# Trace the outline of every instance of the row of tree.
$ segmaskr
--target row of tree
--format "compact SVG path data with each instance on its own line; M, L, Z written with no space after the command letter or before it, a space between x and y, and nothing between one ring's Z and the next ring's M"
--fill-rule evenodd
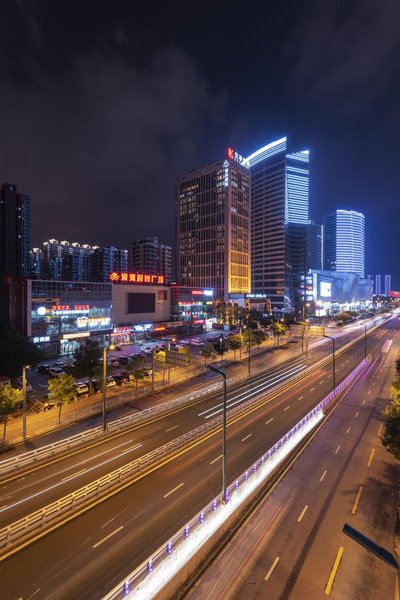
M388 408L384 411L385 425L385 432L382 441L386 448L398 459L400 459L400 357L396 361L396 374L395 379L392 383L392 400Z

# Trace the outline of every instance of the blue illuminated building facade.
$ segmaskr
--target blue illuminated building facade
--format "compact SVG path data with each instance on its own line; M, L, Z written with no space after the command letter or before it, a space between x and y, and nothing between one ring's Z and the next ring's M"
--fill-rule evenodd
M251 173L251 221L252 243L251 247L252 267L252 292L258 294L266 294L271 301L272 312L276 315L299 313L304 299L304 289L308 258L307 247L309 219L309 151L288 152L286 136L261 148L247 158Z
M333 214L325 216L324 221L324 268L328 270L358 274L362 279L365 274L365 219L363 214L353 211L338 209Z

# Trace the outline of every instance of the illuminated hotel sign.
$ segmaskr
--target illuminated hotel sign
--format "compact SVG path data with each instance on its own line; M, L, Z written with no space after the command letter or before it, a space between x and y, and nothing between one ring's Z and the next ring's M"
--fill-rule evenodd
M213 296L213 290L192 290L192 295L198 295Z
M400 298L400 292L398 291L389 291L389 296L395 298Z
M122 272L120 273L116 272L112 272L109 276L109 280L114 283L124 283L147 284L158 284L165 285L165 279L164 275L133 273Z
M90 308L89 304L81 304L77 305L77 304L73 305L73 307L67 304L65 305L52 305L50 309L54 312L58 312L63 311L73 312L88 311ZM39 314L43 314L41 311ZM38 311L39 313L39 308Z
M233 160L243 166L247 168L251 168L250 167L248 160L236 152L231 148L228 148L227 155L229 159Z

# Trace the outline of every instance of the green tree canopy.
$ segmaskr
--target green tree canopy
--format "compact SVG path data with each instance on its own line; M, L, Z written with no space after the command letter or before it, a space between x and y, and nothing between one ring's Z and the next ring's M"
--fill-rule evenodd
M233 335L235 336L230 336L228 340L228 348L234 352L234 360L236 360L236 354L237 350L241 349L243 344L241 335Z
M49 393L49 400L53 402L59 406L59 424L61 417L61 410L64 405L74 400L76 394L75 381L73 376L68 374L64 374L60 376L50 379L48 383Z
M16 331L11 329L3 329L0 333L0 374L8 375L12 379L21 376L23 365L35 366L43 357L42 353L38 347L30 342L28 339Z
M74 353L74 357L75 363L72 370L73 375L78 378L87 377L89 382L89 393L92 393L92 379L96 376L100 362L103 353L102 350L97 343L89 339L86 344L77 348Z
M213 347L211 346L206 346L200 350L200 354L204 359L205 363L205 367L207 364L207 359L211 358L215 356L215 351Z
M220 355L221 356L228 351L228 344L226 340L223 336L222 336L214 338L216 339L212 343L212 345L216 353Z
M0 416L4 424L3 435L3 440L5 440L6 430L6 426L10 415L18 406L23 400L23 391L12 387L10 384L0 386Z

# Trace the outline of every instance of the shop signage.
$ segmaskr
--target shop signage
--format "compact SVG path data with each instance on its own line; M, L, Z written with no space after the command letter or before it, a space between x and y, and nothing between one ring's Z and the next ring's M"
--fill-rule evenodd
M112 272L109 276L109 280L114 283L124 283L147 284L158 284L165 285L165 279L164 275L148 274L139 273L119 272Z
M42 336L40 337L34 337L33 339L33 343L35 344L43 342L49 342L50 340L50 336Z
M52 305L50 309L54 312L67 311L88 311L90 308L89 304L76 304L72 306L73 305L64 304L66 305Z
M90 336L90 332L76 332L78 333L63 334L62 339L72 339L88 337Z
M118 334L129 333L133 330L132 329L131 327L118 327L113 329L113 334Z

